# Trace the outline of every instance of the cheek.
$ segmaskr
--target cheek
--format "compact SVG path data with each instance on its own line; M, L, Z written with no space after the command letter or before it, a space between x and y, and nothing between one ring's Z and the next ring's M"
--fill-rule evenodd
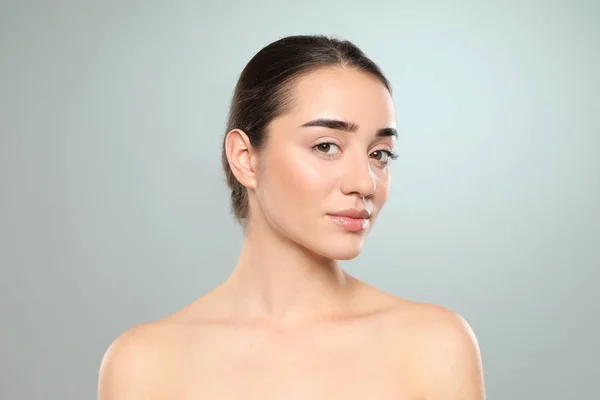
M269 154L265 161L264 169L263 194L262 202L268 208L267 212L273 215L277 214L277 218L292 219L297 223L298 217L306 213L306 211L318 209L326 199L330 190L331 180L324 173L322 162L308 150L301 148L286 148L282 146L280 151Z
M375 195L373 200L376 211L379 212L383 207L387 201L389 194L391 181L391 177L388 171L378 179L377 184Z
M299 202L306 206L310 204L314 206L314 202L319 200L319 196L325 194L327 187L327 180L323 174L323 169L318 160L307 151L302 151L305 149L295 149L287 152L282 152L274 157L272 161L273 163L270 173L273 177L272 183L278 185L289 202L297 206Z

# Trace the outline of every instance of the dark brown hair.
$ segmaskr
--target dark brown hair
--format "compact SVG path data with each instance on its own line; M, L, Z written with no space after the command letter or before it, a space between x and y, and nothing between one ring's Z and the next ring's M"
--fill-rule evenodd
M240 129L247 135L253 148L259 150L264 147L267 137L267 127L272 120L288 111L291 106L293 81L303 75L320 68L335 66L350 67L373 75L379 79L391 93L390 84L377 65L371 60L355 45L349 41L320 35L298 35L281 38L261 49L248 63L242 71L234 90L230 106L229 115L222 151L222 165L226 176L227 184L231 191L231 211L237 221L244 225L248 217L249 209L247 189L238 181L232 172L227 159L225 148L225 140L229 132L234 129Z

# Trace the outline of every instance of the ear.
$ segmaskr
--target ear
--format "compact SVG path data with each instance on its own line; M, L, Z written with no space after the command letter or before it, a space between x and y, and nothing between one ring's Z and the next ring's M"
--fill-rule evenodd
M255 157L257 156L254 150L247 135L241 129L234 129L229 132L225 140L225 148L228 161L233 174L242 185L249 189L256 189Z

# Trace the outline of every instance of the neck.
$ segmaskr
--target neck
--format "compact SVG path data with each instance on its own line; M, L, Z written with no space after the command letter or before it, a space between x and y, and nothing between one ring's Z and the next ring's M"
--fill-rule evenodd
M341 269L337 260L332 260L314 253L276 231L267 223L255 223L247 227L242 250L235 269L223 286L227 293L227 306L233 317L247 319L277 325L295 325L312 320L330 317L341 314L348 305L349 294L355 280Z

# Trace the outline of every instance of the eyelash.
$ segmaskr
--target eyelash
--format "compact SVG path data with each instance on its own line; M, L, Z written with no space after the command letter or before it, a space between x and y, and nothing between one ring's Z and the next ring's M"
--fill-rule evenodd
M335 143L331 142L322 142L312 147L323 156L329 159L333 159L336 155L334 154L330 154L324 153L318 150L317 148L325 144L334 145L338 147L341 147ZM394 160L398 158L397 154L389 150L382 149L380 150L375 150L380 152L387 153L389 158L388 161L383 162L384 164L388 164L391 160ZM375 160L378 161L380 160Z

